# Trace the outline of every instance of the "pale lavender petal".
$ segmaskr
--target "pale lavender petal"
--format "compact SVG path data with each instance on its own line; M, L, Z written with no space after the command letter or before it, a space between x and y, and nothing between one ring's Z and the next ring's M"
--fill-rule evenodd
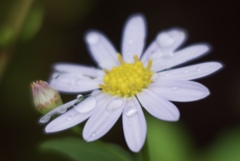
M91 77L97 77L102 71L102 70L92 67L81 65L74 64L62 63L58 63L54 65L54 69L59 72L60 72L77 73Z
M40 118L39 122L41 123L45 123L49 121L53 115L58 114L64 113L66 112L68 108L72 107L73 105L79 101L79 99L74 99L76 100L73 100L62 105L57 107L49 112L47 114Z
M167 121L176 121L178 120L180 115L179 111L175 105L164 98L158 95L154 92L153 91L148 89L144 89L141 93L137 94L137 96L139 100L142 105L150 114L159 119Z
M215 72L221 68L222 68L222 64L221 64L217 62L209 62L205 63L202 63L194 65L169 70L157 73L156 73L158 76L158 80L191 80L199 78L204 77L211 74Z
M173 67L181 64L196 58L205 54L209 51L209 47L208 45L200 44L199 45L195 45L185 48L170 55L164 55L158 58L154 59L153 60L152 71L156 72Z
M73 108L55 119L46 126L45 131L48 133L56 132L64 130L72 127L82 122L92 115L95 109L96 105L97 102L95 97L91 96L81 102Z
M125 27L124 27L122 44L122 48L123 60L126 62L132 63L134 61L133 57L135 56L133 55L138 55L140 59L140 57L142 53L145 42L146 30L145 21L143 16L141 15L135 15L131 17L130 18L126 23Z
M186 39L186 34L183 30L176 28L165 31L164 31L158 34L156 38L147 49L144 53L143 56L141 60L145 63L147 63L149 59L153 59L157 57L161 57L161 55L171 55Z
M182 102L187 102L199 100L204 98L210 94L209 90L206 87L199 83L191 81L181 80L166 80L164 81L158 81L154 83L151 84L148 89L155 93L157 95L165 98L168 100Z
M59 91L62 92L76 93L90 91L98 88L98 84L102 81L96 79L92 79L88 77L80 75L76 73L64 73L56 75L56 73L50 81L50 85Z
M147 130L146 121L141 107L138 101L135 97L132 97L132 99L127 101L126 105L124 109L122 117L123 119L123 127L125 139L129 148L130 149L134 152L139 152L141 149L145 141Z
M124 98L115 97L111 97L113 98L107 100L104 104L100 105L97 105L97 109L96 111L90 118L87 122L84 128L83 133L83 138L87 141L93 141L98 139L107 133L112 127L116 122L120 116L122 112L125 105L125 101Z
M120 65L119 64L117 58L117 52L107 38L102 34L96 31L91 31L86 34L86 36L85 40L92 55L95 60L101 68L105 68L109 70L114 66Z

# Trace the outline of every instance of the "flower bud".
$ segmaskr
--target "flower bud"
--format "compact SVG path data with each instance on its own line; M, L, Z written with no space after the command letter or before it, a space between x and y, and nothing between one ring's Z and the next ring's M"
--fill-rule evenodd
M36 109L43 114L45 114L57 107L61 105L62 105L62 101L60 95L57 90L56 90L48 85L48 83L40 80L40 81L33 82L31 85L34 102Z

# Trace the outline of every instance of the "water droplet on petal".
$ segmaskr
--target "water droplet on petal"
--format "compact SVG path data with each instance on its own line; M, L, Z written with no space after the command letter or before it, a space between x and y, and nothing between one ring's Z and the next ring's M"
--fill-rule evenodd
M185 74L190 72L188 70L184 70L183 74L184 72Z
M52 116L46 115L44 116L40 119L40 123L45 123L49 121L51 117Z
M131 126L132 124L131 120L130 122L129 120L128 125Z
M175 91L179 89L179 87L172 87L172 90Z
M137 114L137 109L136 108L132 106L128 106L127 109L128 107L126 114L126 116L131 117Z
M93 33L92 33L88 35L87 38L87 42L90 44L96 44L99 40L99 36L97 34Z
M67 118L68 121L72 120L73 116L72 115L68 115Z
M122 103L123 105L124 100L121 98L114 98L111 100L110 101L106 106L106 109L110 111L112 111L120 107L121 107Z
M96 135L96 133L94 131L91 135L91 137L95 137Z
M74 109L81 113L86 113L91 111L96 105L96 98L92 96L91 96L87 98L75 106L74 105Z
M61 114L66 112L67 111L67 107L65 106L61 107L60 107L57 109L58 113L62 113Z
M166 33L164 33L160 34L157 38L157 42L160 43L158 44L164 47L170 46L174 43L174 39L172 39L170 35Z
M201 69L202 68L198 67L197 66L196 71L200 72L198 71L201 71Z
M82 97L84 95L79 94L78 96L77 94L77 97L78 99Z

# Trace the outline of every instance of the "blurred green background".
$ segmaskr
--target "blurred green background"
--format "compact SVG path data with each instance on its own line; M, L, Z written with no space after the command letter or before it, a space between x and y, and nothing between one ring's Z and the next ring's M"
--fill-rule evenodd
M34 109L30 87L30 83L37 80L48 80L53 63L60 62L68 62L86 64L96 66L90 56L83 40L85 32L91 29L97 29L105 33L119 50L123 24L129 15L138 12L145 14L148 24L148 30L147 45L151 42L159 31L174 27L180 27L186 29L189 34L189 38L185 45L201 42L208 42L214 47L211 53L191 63L218 60L225 65L223 70L210 77L197 81L209 87L211 94L208 98L197 102L187 103L176 103L181 113L181 120L177 123L166 123L149 118L148 123L153 121L154 127L149 126L149 131L148 139L149 153L152 161L179 161L185 157L192 161L196 160L203 161L240 161L240 137L240 82L238 54L237 48L239 44L239 26L237 26L238 16L237 5L231 2L212 1L162 0L151 1L105 0L43 0L39 1L27 0L0 0L0 105L1 115L0 160L7 161L23 160L28 161L49 160L54 161L69 160L70 158L55 153L39 151L39 145L46 140L68 137L76 137L81 139L80 135L74 134L69 130L59 133L47 135L43 132L44 126L39 124L38 119L42 116ZM121 119L117 124L102 140L104 141L118 144L129 151L124 140L122 129ZM63 102L73 99L75 95L63 95Z

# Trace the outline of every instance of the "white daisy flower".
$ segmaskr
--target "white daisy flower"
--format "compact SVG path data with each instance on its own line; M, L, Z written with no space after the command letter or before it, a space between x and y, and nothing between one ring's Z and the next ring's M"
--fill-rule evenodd
M209 46L205 44L198 44L179 50L177 50L186 38L185 32L177 28L164 31L159 33L156 38L147 49L143 52L146 34L146 27L143 15L134 15L127 21L123 32L122 49L122 57L116 50L106 37L102 33L95 31L91 31L86 34L85 40L94 59L101 69L98 69L80 65L66 64L56 64L54 68L56 72L54 73L50 83L53 87L62 92L79 93L89 91L93 91L88 97L76 105L77 99L66 104L66 107L72 106L74 107L48 124L45 130L48 133L64 130L80 123L87 119L88 120L83 130L83 138L87 141L93 141L98 139L107 133L122 115L124 135L128 146L133 152L139 152L145 142L147 127L142 107L153 116L159 119L169 121L177 121L180 115L179 111L175 105L169 101L184 102L188 102L202 99L209 95L209 90L204 86L196 82L190 80L206 76L220 69L223 66L217 62L209 62L173 69L169 69L203 55L209 51Z

